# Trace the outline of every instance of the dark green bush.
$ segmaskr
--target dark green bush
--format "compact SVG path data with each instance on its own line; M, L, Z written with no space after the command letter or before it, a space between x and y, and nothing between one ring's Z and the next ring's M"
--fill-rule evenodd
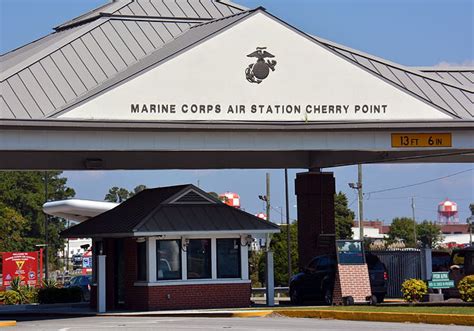
M48 287L50 288L44 288L40 289L38 295L38 299L39 303L43 304L62 303L67 303L80 302L82 299L82 293L81 288L77 287L63 288Z

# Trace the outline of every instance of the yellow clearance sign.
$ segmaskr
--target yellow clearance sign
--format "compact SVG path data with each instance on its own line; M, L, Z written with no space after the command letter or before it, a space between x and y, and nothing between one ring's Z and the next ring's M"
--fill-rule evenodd
M392 147L405 148L428 147L452 147L452 133L398 133L391 135L391 143Z

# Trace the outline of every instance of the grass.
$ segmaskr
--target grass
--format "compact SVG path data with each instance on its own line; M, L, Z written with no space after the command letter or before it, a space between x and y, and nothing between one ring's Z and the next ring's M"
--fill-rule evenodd
M278 307L254 307L253 310L262 310L271 309L276 311L281 310L328 310L349 311L372 312L386 312L409 313L418 313L441 314L453 314L474 315L474 307L456 307L452 306L438 307L440 306L434 307L423 306L419 307L415 306L392 306L394 307L386 306L335 306L331 307L327 306L287 306L289 307L282 306Z
M386 306L338 306L334 307L321 307L318 309L331 310L353 311L372 312L386 312L409 313L419 313L442 314L457 314L474 315L474 307L454 307L450 306L442 307L431 307L401 306L392 307Z

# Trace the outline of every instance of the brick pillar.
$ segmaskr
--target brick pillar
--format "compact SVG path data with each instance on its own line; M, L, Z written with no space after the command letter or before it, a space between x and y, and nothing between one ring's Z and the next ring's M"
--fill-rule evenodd
M334 209L335 179L332 173L307 172L297 174L295 182L295 190L297 197L298 231L298 243L299 265L300 269L305 267L314 256L325 254L335 254L335 216Z

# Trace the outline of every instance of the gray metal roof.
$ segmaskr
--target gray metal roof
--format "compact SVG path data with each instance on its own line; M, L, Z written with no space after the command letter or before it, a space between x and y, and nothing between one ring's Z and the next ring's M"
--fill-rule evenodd
M431 77L439 79L440 78L455 84L459 84L467 87L474 88L474 67L449 67L445 68L435 67L424 67L422 68L415 68L418 70Z
M278 226L272 223L258 218L250 214L224 204L209 194L191 184L151 189L146 189L114 208L68 229L62 232L60 236L67 237L125 236L143 235L145 233L155 234L160 233L221 232L234 232L251 233L256 231L261 232L279 232Z
M250 11L241 11L240 7L223 1L211 0L125 0L119 0L58 27L58 32L0 57L0 119L38 119L54 117L84 102L110 88L142 73L246 18L256 11L265 12L260 8ZM473 107L474 97L472 85L440 77L441 73L418 71L300 32L317 43L354 64L361 67L407 93L424 101L457 119L474 119ZM216 11L222 6L228 6L228 13L224 14L224 10ZM233 12L238 13L221 19L217 17ZM168 8L165 18L160 6ZM210 13L218 18L213 20L205 13ZM202 6L207 10L197 10Z
M274 232L278 229L277 225L258 218L253 215L222 203L213 205L205 204L169 205L164 205L153 211L145 221L133 230L137 233L168 233L213 232L244 232L263 231Z
M216 0L113 0L113 1L78 17L64 23L55 28L57 30L65 29L78 24L82 24L98 18L102 16L107 16L111 15L118 16L151 17L163 17L177 19L204 19L208 20L228 16L247 9L230 1Z
M381 58L361 52L318 37L313 37L315 40L325 45L334 51L379 77L389 82L393 85L414 96L459 119L474 119L474 84L466 82L462 84L457 81L447 79L431 73L427 73L397 64ZM465 68L466 72L472 71L472 68Z
M125 0L121 0L106 5L56 28L58 31L22 47L0 56L0 118L33 119L43 118L77 99L80 96L91 90L174 39L192 26L198 23L242 11L239 6L226 1L210 0Z

